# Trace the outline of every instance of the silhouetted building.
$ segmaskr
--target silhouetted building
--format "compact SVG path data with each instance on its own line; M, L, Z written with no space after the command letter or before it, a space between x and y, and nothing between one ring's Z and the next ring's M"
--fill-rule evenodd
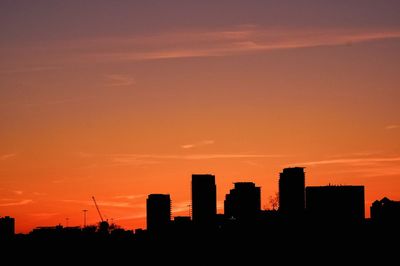
M4 216L6 217L0 217L0 239L6 238L10 238L14 236L15 232L15 219L8 216Z
M52 238L59 237L63 236L64 231L64 227L62 225L59 225L55 226L43 226L37 227L32 230L30 234L35 237L38 238L48 239Z
M185 233L189 232L192 228L192 221L190 216L176 216L173 221L172 223L172 227L174 231L174 233Z
M162 231L166 229L169 225L171 220L171 200L169 194L150 194L147 199L147 230L150 232L158 231Z
M111 235L112 238L117 239L132 239L134 236L133 230L126 230L122 228L116 228L112 230L110 235Z
M353 222L362 222L365 218L364 195L364 186L330 186L308 187L306 189L306 207L308 215L313 219L316 220L328 222L342 222L346 223Z
M384 223L398 224L400 221L400 201L393 201L385 197L383 199L379 201L377 200L371 205L370 209L371 219L373 222Z
M294 167L292 168L285 168L281 174L280 172L279 187L279 212L285 215L295 216L300 215L304 212L305 206L305 177L304 168L300 167Z
M239 221L248 221L253 220L259 215L261 207L261 192L260 187L256 187L254 183L250 182L238 182L234 184L234 189L231 189L229 194L227 194L224 203L224 212L225 216L229 219L235 219Z
M261 210L259 218L259 222L264 226L275 226L279 224L281 217L278 210Z
M184 225L182 224L189 225L190 225L192 221L191 220L190 216L175 216L174 219L174 223L178 224L179 225Z
M194 225L199 226L211 226L215 224L216 210L216 191L215 176L208 174L192 174L192 213L193 221Z

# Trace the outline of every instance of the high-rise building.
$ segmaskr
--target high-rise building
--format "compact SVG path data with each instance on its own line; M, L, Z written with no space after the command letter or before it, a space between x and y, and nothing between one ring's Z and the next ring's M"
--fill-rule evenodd
M346 223L353 222L362 222L365 218L364 195L364 186L330 186L306 187L306 206L307 214L313 219L318 221L333 222L342 222Z
M250 221L255 219L260 214L261 204L261 189L251 182L238 182L234 184L234 189L231 189L229 194L227 194L224 203L224 213L227 218L231 218L235 219L239 221Z
M155 232L163 231L167 229L171 221L171 200L169 194L150 194L147 199L147 228L149 232Z
M0 239L6 238L10 238L14 236L15 232L15 219L8 216L4 216L6 217L0 217Z
M215 224L216 212L216 191L215 176L210 174L192 174L192 214L193 222L195 226L212 226Z
M280 172L279 187L279 212L285 215L295 216L299 215L303 213L305 208L305 177L304 168L300 167L294 167L292 168L285 168L281 174Z

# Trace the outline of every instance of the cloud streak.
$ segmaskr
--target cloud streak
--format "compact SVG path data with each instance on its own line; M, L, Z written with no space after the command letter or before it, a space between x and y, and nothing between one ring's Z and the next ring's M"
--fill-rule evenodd
M116 74L111 74L105 76L107 80L106 86L113 87L122 87L134 85L136 83L134 78L128 75Z
M280 158L285 157L285 155L277 154L262 154L240 153L220 153L198 154L132 154L128 153L120 154L100 154L92 153L80 152L76 154L82 158L101 158L110 160L111 162L108 166L142 166L158 164L163 163L168 160L185 160L189 161L202 160L218 160L241 159L255 159Z
M191 201L184 201L175 203L173 201L172 208L172 213L174 214L178 213L185 212L189 213L189 208L191 208Z
M110 201L99 201L97 202L99 206L113 207L128 208L132 208L136 207L134 206L129 202ZM68 199L66 200L62 200L63 202L70 203L74 203L86 205L93 205L93 202L91 201L79 200L74 200Z
M132 195L120 195L113 197L116 199L126 199L130 200L139 199L145 197L145 195L143 194L134 195L136 194Z
M213 140L204 140L202 141L190 144L187 144L181 145L181 148L185 149L189 149L198 147L203 146L214 144L216 142Z
M11 154L5 154L0 156L0 160L6 160L12 158L13 158L18 154L14 153L9 153Z
M12 69L4 70L0 71L0 74L13 74L26 73L39 72L48 71L57 70L61 69L61 67L53 66L34 66L32 67L25 67L17 69Z
M114 162L122 162L126 163L128 162L137 163L137 161L146 162L147 159L151 162L154 162L154 160L201 160L222 159L232 159L255 158L279 158L284 156L278 155L270 154L272 155L262 154L190 154L186 155L174 154L163 154L165 155L157 154L111 154L106 156L111 157Z
M369 29L321 29L317 28L311 29L273 28L246 25L227 29L212 31L196 30L164 33L152 36L140 36L134 37L102 39L97 41L80 42L82 46L98 45L101 47L109 47L99 52L85 52L86 60L107 61L134 61L205 57L228 56L240 54L270 51L274 50L308 48L314 47L329 46L348 45L365 42L396 38L400 38L400 29L389 30Z
M400 128L400 125L398 124L392 124L394 125L389 125L385 127L385 129L390 130L396 129Z
M47 218L52 217L59 214L60 213L50 213L44 212L42 213L30 213L31 216L39 218Z
M144 212L138 212L137 214L124 216L113 219L116 221L130 220L146 218L146 213Z
M377 158L351 158L335 159L327 160L313 161L294 163L290 165L309 166L323 165L342 164L362 164L381 163L400 162L400 157L385 157L379 158L381 157Z
M15 202L0 203L0 207L19 206L26 205L31 203L34 201L30 199L24 199L26 200L14 201ZM8 201L10 199L3 199Z

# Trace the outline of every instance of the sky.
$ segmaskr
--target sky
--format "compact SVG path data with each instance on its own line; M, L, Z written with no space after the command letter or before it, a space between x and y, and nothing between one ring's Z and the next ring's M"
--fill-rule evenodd
M100 219L90 197L95 196L104 217L127 229L145 228L145 198L152 193L171 193L172 216L189 215L191 173L211 173L216 175L218 212L223 213L223 199L237 181L255 182L261 188L263 209L271 208L270 200L278 191L278 177L283 168L295 166L306 167L306 185L365 185L366 215L372 202L385 196L400 201L400 74L400 2L395 0L279 1L122 1L1 0L0 6L0 215L16 217L16 231L26 233L38 226L58 225L83 226L83 210L87 209L88 224L96 224Z

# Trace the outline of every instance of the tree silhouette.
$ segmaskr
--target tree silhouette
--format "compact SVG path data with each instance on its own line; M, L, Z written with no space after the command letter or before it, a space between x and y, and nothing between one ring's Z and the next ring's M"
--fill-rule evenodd
M269 203L271 207L271 210L278 210L279 208L279 193L277 192L276 191L274 196L270 196L269 199Z

